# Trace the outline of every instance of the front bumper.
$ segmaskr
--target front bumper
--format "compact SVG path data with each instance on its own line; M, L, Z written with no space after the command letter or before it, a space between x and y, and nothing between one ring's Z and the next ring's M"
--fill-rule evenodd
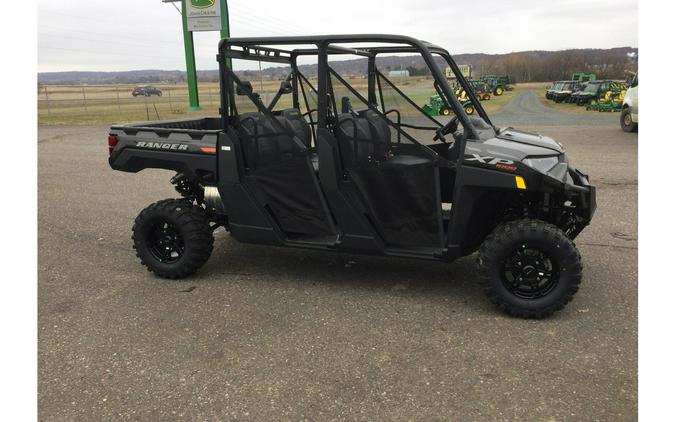
M572 196L578 196L581 210L580 216L589 222L592 218L597 208L596 197L596 190L595 186L591 185L589 179L588 175L583 173L577 169L569 169L569 175L573 182L573 185L566 183L566 191L570 186L569 190L574 191L576 195Z

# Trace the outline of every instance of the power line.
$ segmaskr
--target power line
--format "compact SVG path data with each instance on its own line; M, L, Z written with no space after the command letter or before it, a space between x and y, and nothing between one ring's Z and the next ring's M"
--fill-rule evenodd
M101 33L89 31L82 31L84 30L66 28L47 25L38 25L38 29L43 28L50 29L54 29L70 33L70 32L81 33L87 35L101 35ZM117 38L130 40L134 41L138 41L138 37L126 37L122 35L115 34L114 36L116 40ZM164 39L162 40L154 38L150 38L144 37L144 39L149 41L166 42L170 42L175 40Z

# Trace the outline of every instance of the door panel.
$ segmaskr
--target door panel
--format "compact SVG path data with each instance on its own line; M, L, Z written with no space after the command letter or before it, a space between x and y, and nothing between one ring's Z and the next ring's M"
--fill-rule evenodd
M247 113L240 116L240 124L238 135L242 145L246 169L243 181L246 187L267 211L280 228L289 238L301 236L322 236L334 234L336 231L326 205L310 160L308 149L302 139L305 132L304 127L292 124L288 118L280 115L273 117L280 123L274 123L273 118L260 113Z

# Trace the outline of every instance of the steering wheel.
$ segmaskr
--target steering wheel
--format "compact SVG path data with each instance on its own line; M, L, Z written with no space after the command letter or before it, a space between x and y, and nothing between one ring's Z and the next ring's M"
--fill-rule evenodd
M453 133L457 130L458 126L458 118L459 117L455 116L449 120L445 125L441 127L436 130L436 134L433 139L435 141L439 140L446 144L445 134L446 135L449 133Z

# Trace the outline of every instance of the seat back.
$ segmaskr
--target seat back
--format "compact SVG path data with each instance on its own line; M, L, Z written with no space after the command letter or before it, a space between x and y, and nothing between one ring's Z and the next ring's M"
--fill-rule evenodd
M286 109L281 111L281 117L283 117L283 121L287 126L300 140L306 148L310 148L311 146L312 131L309 125L298 109L290 108L292 109Z
M343 167L347 169L364 165L369 162L384 160L389 149L391 132L386 121L373 111L368 111L364 113L364 117L355 117L348 113L343 113L338 116L338 122L336 126L336 133Z
M307 148L311 142L311 129L297 110L284 110L281 115L275 117L282 127L275 124L270 117L258 112L245 113L240 115L239 135L242 141L245 156L248 167L255 168L261 165L279 162L290 158L294 152ZM297 137L303 145L299 146L292 137Z

